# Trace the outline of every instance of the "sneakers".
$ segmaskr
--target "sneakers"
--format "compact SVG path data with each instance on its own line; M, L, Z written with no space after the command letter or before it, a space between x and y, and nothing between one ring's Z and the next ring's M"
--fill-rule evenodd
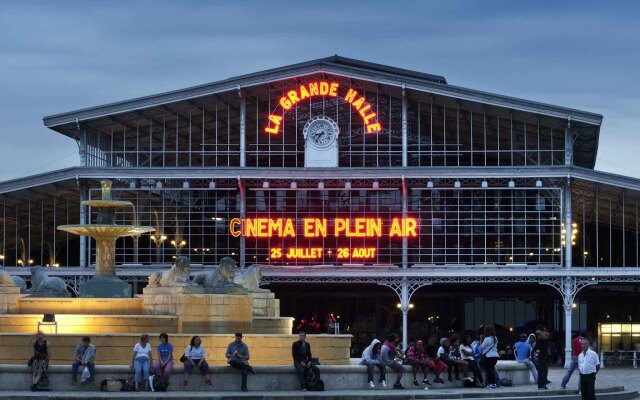
M431 386L431 384L429 380L428 379L424 379L422 383L428 386Z
M375 388L374 382L373 381L369 381L368 384L370 388Z
M382 386L380 387L386 388L387 386L386 382L384 379L383 381L381 381L380 385Z
M418 386L420 386L419 382L417 380L413 380L413 385Z
M434 381L435 383L444 384L444 380L443 379L438 377L438 379L437 377Z
M464 381L473 382L474 380L473 378L466 376L468 377L466 377L463 379Z
M393 387L393 389L404 389L404 388L401 383L395 383Z

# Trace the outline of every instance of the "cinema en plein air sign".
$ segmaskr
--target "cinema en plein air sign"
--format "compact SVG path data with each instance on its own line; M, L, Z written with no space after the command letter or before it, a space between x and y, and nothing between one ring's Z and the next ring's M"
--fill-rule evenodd
M269 134L277 134L280 130L281 125L284 113L290 110L299 103L307 99L320 96L324 96L336 98L341 97L344 101L348 103L359 113L366 128L366 133L374 133L382 131L382 127L372 106L365 97L352 88L341 88L339 82L327 81L316 81L301 85L294 90L290 90L283 96L279 100L276 110L268 115L268 120L264 131ZM281 111L280 115L275 113L279 110Z
M299 220L288 218L247 218L243 219L237 218L232 219L229 226L230 234L234 237L244 236L250 238L292 238L301 237L310 239L331 237L340 238L375 238L386 236L393 238L416 237L418 226L416 218L392 218L384 222L382 218L360 218L303 218ZM303 259L310 260L323 258L326 250L322 247L313 246L309 247L274 247L270 249L270 260L284 259L289 260ZM336 250L336 259L372 259L376 257L377 247L347 247L339 246Z

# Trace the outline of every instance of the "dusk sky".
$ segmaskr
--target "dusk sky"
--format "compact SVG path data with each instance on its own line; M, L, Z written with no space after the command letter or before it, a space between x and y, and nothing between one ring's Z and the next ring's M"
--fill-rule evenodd
M348 57L446 76L449 84L604 114L596 169L640 178L640 1L586 3L582 1L569 2L459 1L446 2L406 1L324 1L219 2L67 1L4 1L0 3L0 181L80 164L76 142L44 127L41 119L45 116L220 80L229 77L337 54Z

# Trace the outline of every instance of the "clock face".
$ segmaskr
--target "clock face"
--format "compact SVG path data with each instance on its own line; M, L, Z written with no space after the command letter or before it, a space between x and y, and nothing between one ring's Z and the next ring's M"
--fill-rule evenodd
M311 144L318 148L326 148L333 144L337 138L339 130L338 126L331 118L323 116L318 116L310 119L306 124L304 128L304 135Z

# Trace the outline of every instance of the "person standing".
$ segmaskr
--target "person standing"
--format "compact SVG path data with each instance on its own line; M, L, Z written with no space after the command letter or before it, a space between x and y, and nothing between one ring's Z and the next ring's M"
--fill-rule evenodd
M480 346L480 350L483 358L484 358L484 366L486 378L487 388L498 388L495 370L495 367L499 358L499 355L497 350L498 342L496 335L495 328L492 326L486 326L484 330L484 338Z
M385 372L386 368L381 359L381 351L382 343L377 339L373 339L370 345L363 351L360 365L364 365L367 366L368 380L368 384L371 389L375 387L373 380L374 367L378 367L380 371L379 383L383 387L387 387L385 379Z
M521 334L519 342L515 343L514 347L515 351L515 358L518 363L524 364L528 367L535 382L539 381L538 380L538 373L536 367L532 361L530 357L532 349L527 339L527 334Z
M140 341L134 346L130 368L135 371L134 378L137 391L146 391L147 384L149 377L149 370L152 363L152 350L149 341L149 334L142 334L140 337Z
M585 400L596 400L595 389L595 383L596 375L600 368L599 358L596 352L590 349L590 340L582 338L582 350L578 357L578 367L580 374L580 383L582 399Z
M536 343L536 346L533 352L535 365L538 373L538 389L542 389L544 390L548 389L547 383L549 383L548 379L549 345L550 333L545 329L539 331Z
M248 362L250 357L248 346L242 341L242 333L235 333L235 340L229 344L225 356L227 357L228 363L231 367L236 368L241 370L242 377L241 388L242 391L248 391L247 384L247 377L248 373L255 374L254 368L250 366Z
M572 354L572 359L568 369L562 379L561 384L561 388L565 389L573 373L578 366L578 357L582 351L582 341L585 338L578 334L575 334L571 342ZM578 387L580 392L580 382L578 379Z
M84 336L80 345L76 346L74 354L74 361L72 364L72 385L77 384L77 376L79 367L82 366L88 369L90 376L87 383L94 381L95 373L95 365L94 363L96 355L96 346L90 343L90 337Z
M47 376L48 364L51 357L51 349L47 342L44 338L44 334L40 331L38 331L33 342L33 355L29 365L31 366L32 374L32 381L31 390L33 391L37 390L38 384L41 380Z
M154 364L154 368L156 375L160 375L164 383L168 385L170 381L170 378L173 366L173 347L169 340L167 333L160 333L159 338L160 342L157 347L158 357Z
M299 376L302 391L306 391L305 376L306 371L311 370L317 379L320 379L320 371L316 364L312 362L312 356L310 344L306 342L306 332L300 330L299 335L299 340L293 343L292 348L292 354L294 366Z

